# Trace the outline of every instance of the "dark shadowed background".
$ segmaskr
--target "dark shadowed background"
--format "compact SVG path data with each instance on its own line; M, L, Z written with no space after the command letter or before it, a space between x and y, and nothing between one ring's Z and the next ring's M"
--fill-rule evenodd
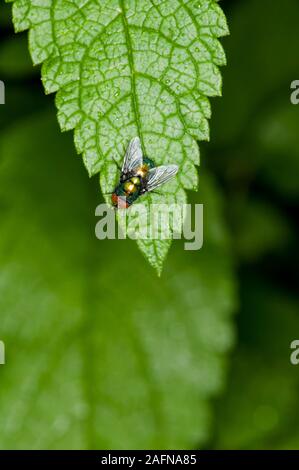
M227 16L231 35L223 40L228 64L223 71L223 98L212 99L211 142L200 145L199 193L190 195L190 200L203 203L205 208L205 244L201 252L184 252L179 242L172 247L160 281L131 241L99 242L94 237L94 209L101 200L97 177L89 180L82 163L75 152L71 133L61 135L56 119L53 96L44 96L39 69L32 66L27 48L27 34L13 34L10 6L1 5L0 24L0 78L6 84L6 104L0 107L0 338L6 345L7 364L0 367L0 448L166 448L299 449L299 367L290 363L290 342L299 338L298 255L299 151L299 107L290 103L291 82L299 78L299 4L297 0L223 0L221 4Z

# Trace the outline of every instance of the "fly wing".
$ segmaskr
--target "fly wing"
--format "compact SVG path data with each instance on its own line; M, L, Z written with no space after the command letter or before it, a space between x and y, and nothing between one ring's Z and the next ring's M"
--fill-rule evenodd
M156 167L150 170L148 174L147 183L147 191L151 191L167 182L169 180L174 176L175 176L178 171L178 166L176 165L161 165L163 166Z
M130 142L127 149L124 160L122 169L122 173L124 174L132 172L134 169L142 165L143 159L141 145L139 137L134 137Z

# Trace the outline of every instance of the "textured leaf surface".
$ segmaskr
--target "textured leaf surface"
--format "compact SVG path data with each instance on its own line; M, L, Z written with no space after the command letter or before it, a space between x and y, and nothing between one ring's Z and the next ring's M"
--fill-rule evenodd
M158 164L175 163L179 165L180 171L175 181L165 187L166 196L158 197L155 201L185 202L185 189L195 189L197 185L197 174L195 165L199 164L199 153L196 140L206 140L209 136L207 120L210 116L210 108L207 96L219 95L221 91L221 77L217 66L225 64L224 52L217 38L228 33L224 15L215 0L91 0L61 0L55 1L14 0L14 25L18 32L30 28L29 38L31 55L35 64L44 63L42 69L42 79L47 93L57 92L58 119L63 130L75 129L75 141L78 152L83 155L85 165L90 175L100 172L103 193L110 192L115 186L117 169L113 159L120 162L123 158L126 146L131 138L139 135L142 141L144 153ZM139 246L154 267L160 271L170 244L168 240L155 240L144 242L140 240ZM150 204L151 196L147 195L143 200L146 205Z
M73 157L71 138L57 133L54 115L42 114L20 123L10 130L2 131L0 151L0 198L1 210L0 265L0 337L6 343L7 363L0 371L0 448L193 448L204 442L209 435L210 411L209 399L221 389L225 375L225 357L232 343L233 332L231 322L234 295L227 236L224 226L217 192L209 179L203 178L199 201L209 205L209 217L206 223L206 249L199 252L185 252L178 245L164 275L160 280L151 272L132 242L97 241L90 226L95 224L93 208L97 205L97 187L87 180L82 165Z

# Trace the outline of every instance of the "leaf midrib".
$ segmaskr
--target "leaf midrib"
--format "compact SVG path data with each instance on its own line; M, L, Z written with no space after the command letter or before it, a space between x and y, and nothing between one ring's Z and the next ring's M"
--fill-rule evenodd
M141 129L141 121L139 111L138 112L139 106L136 90L135 67L133 51L131 38L126 13L125 0L119 0L119 4L121 11L121 17L123 25L125 37L126 37L126 44L128 52L128 60L131 73L131 81L132 101L133 109L137 125L138 135L140 138L143 146L142 134Z

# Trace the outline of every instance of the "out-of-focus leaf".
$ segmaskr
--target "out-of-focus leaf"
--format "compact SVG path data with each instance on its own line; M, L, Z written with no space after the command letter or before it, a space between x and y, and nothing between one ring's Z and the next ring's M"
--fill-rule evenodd
M291 105L288 100L282 104L280 103L273 107L258 120L258 124L256 128L257 140L257 151L260 172L262 177L267 183L273 185L281 194L298 200L299 195L299 143L298 134L299 112L299 106Z
M24 94L24 87L7 82L5 89L5 98L6 104L0 106L0 122L1 134L4 127L8 127L18 119L22 120L26 116L27 116L46 106L45 97L43 96L33 87L28 86Z
M289 102L290 88L290 82L298 78L299 62L299 54L297 53L298 33L299 4L297 0L285 0L283 3L271 0L246 0L234 2L230 11L230 29L231 35L225 41L226 52L229 65L224 71L224 96L220 103L215 103L212 124L212 142L218 146L222 143L235 145L238 138L247 133L254 120L258 119L260 111L269 103L276 99L278 93L284 96L286 102Z
M238 221L235 239L236 244L235 246L239 256L242 261L255 261L262 256L271 253L279 251L289 243L294 238L293 233L288 220L280 211L270 204L257 200L251 200L241 206L241 209L238 213Z
M287 293L279 291L263 282L256 280L243 285L243 309L241 319L240 347L236 350L230 374L230 382L224 397L218 402L216 448L246 449L291 448L299 449L299 442L291 438L298 435L299 410L298 399L299 383L298 366L291 365L290 358L291 353L290 344L294 339L298 339L299 325L299 306L298 301L294 299Z
M0 46L0 74L1 78L11 78L15 79L21 77L32 76L34 73L27 45L27 37L25 34L21 36L14 36L8 40L3 41Z
M159 281L130 241L97 241L94 234L97 187L88 181L79 160L74 159L70 137L57 133L54 115L40 115L17 125L2 136L0 151L0 198L1 204L0 271L0 335L6 346L7 363L1 370L0 387L0 445L2 449L19 448L192 448L205 441L209 434L211 411L209 401L223 386L226 371L225 358L233 340L231 317L234 295L229 248L216 189L208 179L202 178L200 201L205 203L207 215L205 249L199 252L184 252L178 242L164 276Z
M3 2L1 5L0 25L0 28L7 27L5 26L11 25L11 6Z

